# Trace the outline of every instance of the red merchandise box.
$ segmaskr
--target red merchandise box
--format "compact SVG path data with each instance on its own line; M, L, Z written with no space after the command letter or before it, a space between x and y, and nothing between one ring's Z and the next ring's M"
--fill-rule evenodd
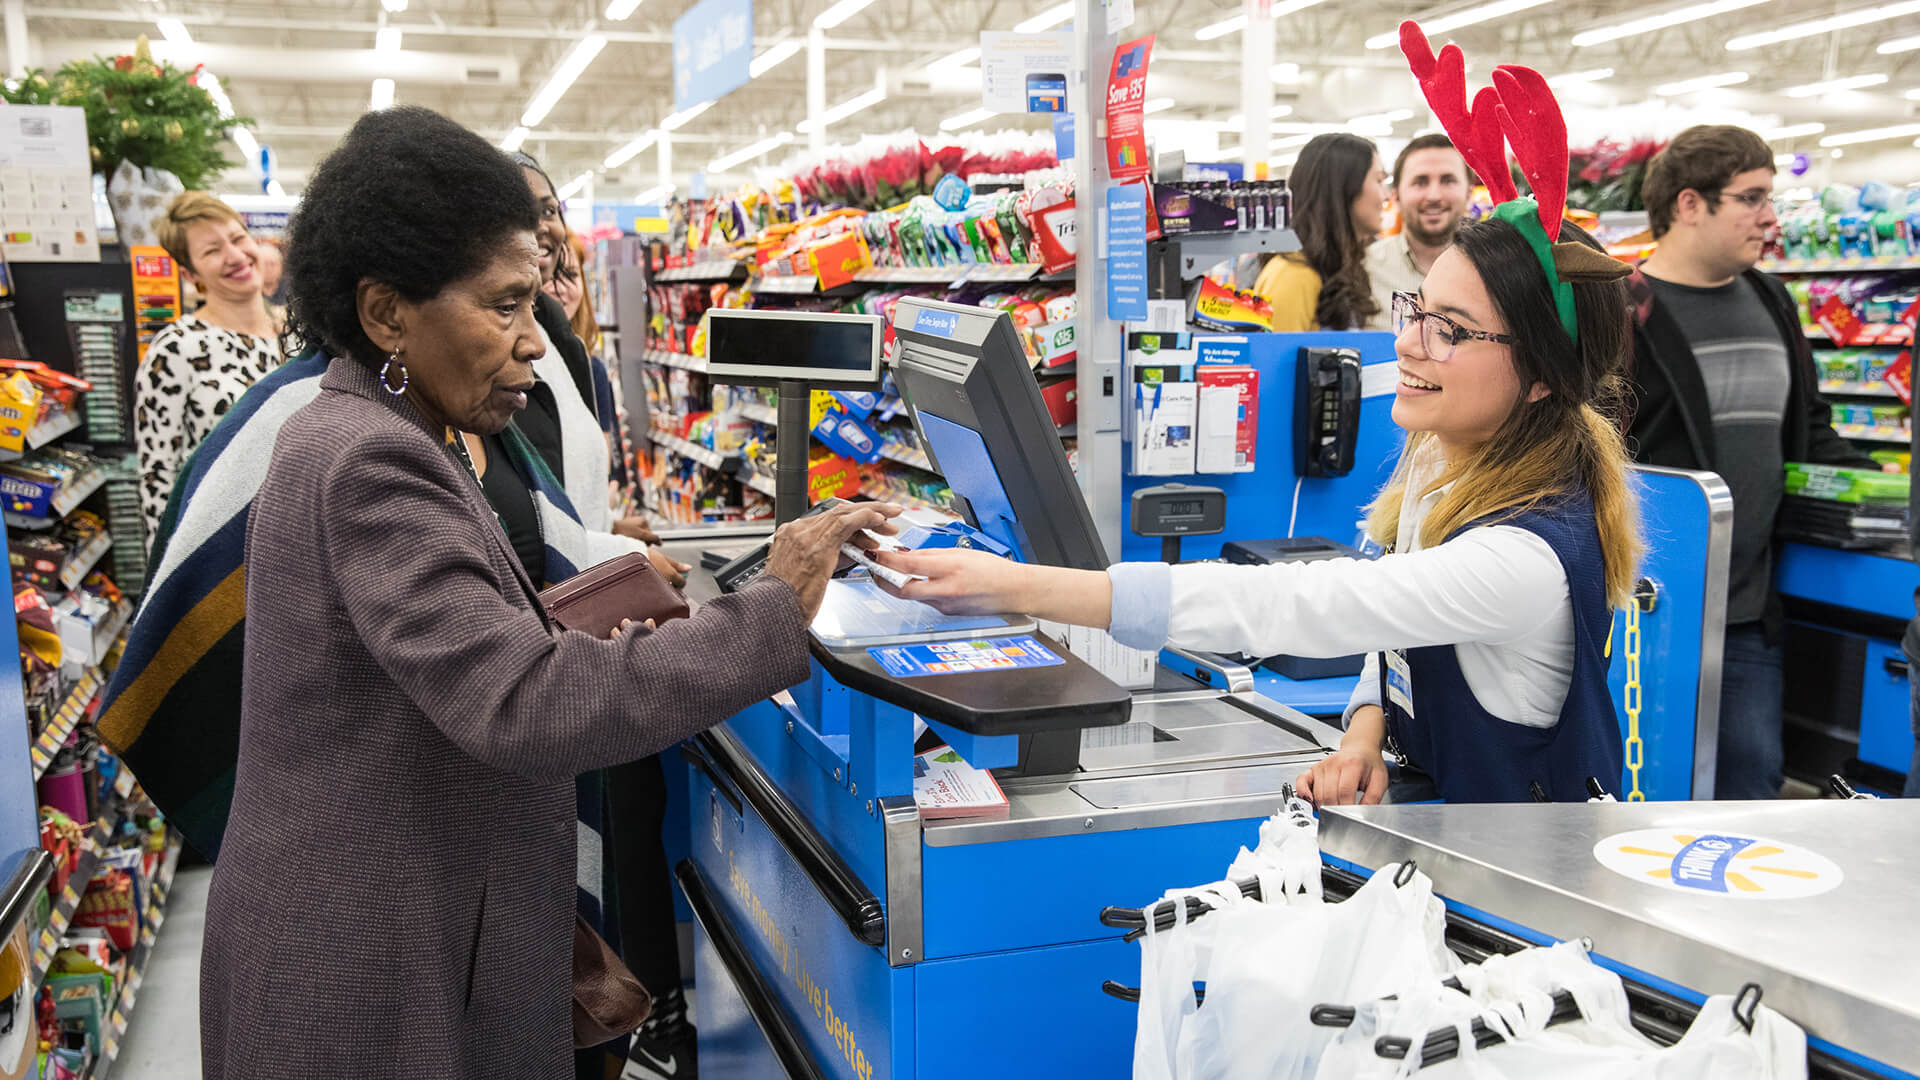
M1196 370L1200 396L1196 454L1196 471L1202 473L1251 472L1255 470L1258 431L1259 373L1254 368L1200 365Z
M1077 423L1077 379L1071 376L1039 380L1040 392L1047 409L1057 427L1063 427Z

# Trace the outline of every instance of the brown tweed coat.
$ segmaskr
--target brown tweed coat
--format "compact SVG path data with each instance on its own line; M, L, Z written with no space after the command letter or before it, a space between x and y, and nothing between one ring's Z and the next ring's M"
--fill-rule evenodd
M610 641L550 630L509 544L475 483L411 404L382 392L370 370L336 358L316 400L285 424L252 511L247 542L247 611L240 755L232 814L210 896L202 974L203 1069L212 1080L571 1077L570 944L576 897L575 774L652 754L807 676L805 625L791 588L770 578L661 630Z

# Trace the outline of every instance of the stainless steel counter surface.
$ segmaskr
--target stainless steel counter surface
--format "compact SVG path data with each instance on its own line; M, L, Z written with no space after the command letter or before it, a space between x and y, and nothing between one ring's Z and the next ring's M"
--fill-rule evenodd
M1905 1070L1920 1070L1920 820L1920 800L1373 806L1329 808L1321 813L1321 845L1326 854L1370 869L1412 857L1447 900L1558 940L1589 936L1598 955L1702 994L1735 993L1746 981L1760 984L1767 1004L1802 1026L1811 1037Z

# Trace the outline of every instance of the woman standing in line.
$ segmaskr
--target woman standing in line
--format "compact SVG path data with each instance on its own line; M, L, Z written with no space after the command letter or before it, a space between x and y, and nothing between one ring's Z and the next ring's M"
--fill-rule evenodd
M1303 148L1288 182L1292 195L1292 226L1302 250L1272 257L1262 270L1253 290L1272 304L1272 329L1277 332L1361 329L1380 314L1365 264L1366 247L1380 234L1386 195L1386 174L1373 143L1356 135L1339 133L1318 135Z

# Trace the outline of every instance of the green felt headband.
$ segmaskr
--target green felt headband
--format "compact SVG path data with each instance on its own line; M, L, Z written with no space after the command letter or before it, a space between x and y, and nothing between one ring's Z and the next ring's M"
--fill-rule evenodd
M1552 245L1539 219L1539 206L1531 198L1506 201L1495 208L1493 216L1515 227L1526 241L1540 263L1553 294L1560 321L1569 338L1577 344L1577 317L1572 286L1560 278L1555 265Z

